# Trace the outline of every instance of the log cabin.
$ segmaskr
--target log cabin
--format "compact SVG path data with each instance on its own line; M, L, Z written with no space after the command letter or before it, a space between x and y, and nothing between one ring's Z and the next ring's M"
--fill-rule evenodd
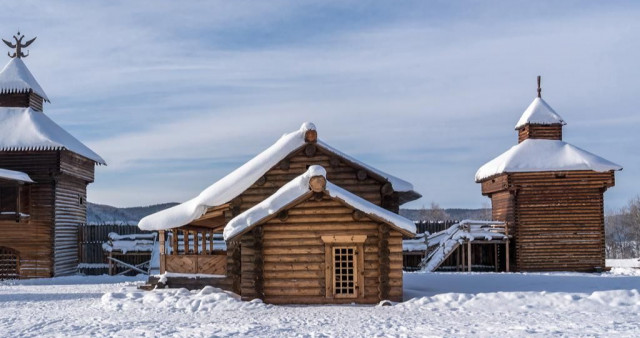
M415 223L363 199L328 181L324 167L313 165L306 172L286 184L270 197L231 220L224 229L224 238L228 241L239 240L240 246L241 296L246 300L258 298L270 303L280 304L285 303L309 304L324 303L377 303L383 300L402 301L402 238L415 236Z
M509 260L511 271L596 271L605 268L604 205L604 192L615 184L615 172L623 168L616 164L563 141L562 133L565 122L541 97L540 80L538 77L538 95L524 112L515 127L518 133L518 144L484 165L477 171L475 181L481 184L482 194L492 199L492 219L505 222L507 234L512 236Z
M0 278L27 278L60 276L76 273L78 259L77 227L86 222L86 188L94 179L94 164L106 164L103 159L50 119L43 111L43 103L50 100L22 60L23 54L17 52L0 73L0 172L14 173L0 177L0 258Z
M201 287L205 285L213 285L242 294L243 273L242 268L242 236L235 236L226 241L226 252L216 247L213 239L215 234L220 234L230 221L273 195L289 182L303 174L313 165L322 166L326 172L325 179L379 208L397 214L400 205L420 197L410 183L356 160L319 139L315 126L311 123L304 123L299 130L286 134L270 147L231 173L212 185L195 198L176 206L145 217L138 223L142 230L158 230L160 240L160 268L167 286ZM331 210L338 210L337 201L326 200L326 216L326 228L338 227L345 218L344 213L350 207L344 206L341 212L335 215L331 214ZM402 265L402 246L400 237L397 249L398 255L396 264ZM194 278L183 278L185 273ZM301 300L292 298L290 303ZM374 298L366 298L369 303ZM150 278L152 284L157 280ZM282 300L269 299L278 302ZM373 236L369 241L374 242Z

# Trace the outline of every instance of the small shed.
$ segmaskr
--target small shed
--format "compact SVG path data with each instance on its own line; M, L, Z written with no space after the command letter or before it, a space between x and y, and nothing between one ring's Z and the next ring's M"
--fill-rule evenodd
M593 271L605 268L604 206L604 192L615 184L615 171L622 170L621 166L563 141L562 137L565 121L542 99L538 85L538 95L525 111L515 127L518 133L518 144L484 165L477 171L475 179L482 186L482 194L492 199L492 219L505 222L508 233L512 235L510 255L511 271L548 271L552 270Z
M402 301L402 238L415 236L415 224L411 221L361 198L350 192L326 180L326 169L313 164L306 172L286 184L270 197L231 220L224 229L225 241L240 240L240 256L233 263L241 266L241 298L248 300L259 298L269 303L377 303L383 300Z

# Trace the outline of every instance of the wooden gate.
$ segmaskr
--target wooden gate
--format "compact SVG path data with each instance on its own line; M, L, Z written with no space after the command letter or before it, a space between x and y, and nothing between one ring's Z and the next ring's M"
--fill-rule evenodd
M7 247L0 246L0 280L9 279L20 279L20 257L19 252L14 249Z

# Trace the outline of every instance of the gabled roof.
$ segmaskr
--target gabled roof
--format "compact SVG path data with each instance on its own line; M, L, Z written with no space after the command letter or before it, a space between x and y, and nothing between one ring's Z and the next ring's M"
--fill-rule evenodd
M29 176L29 175L23 172L10 170L6 169L0 169L0 179L29 183L34 183L34 182Z
M9 93L26 92L30 90L42 97L45 101L50 102L44 91L24 63L21 58L12 58L3 69L0 73L0 93Z
M527 124L549 125L553 124L557 124L566 125L566 123L561 116L559 116L541 97L536 97L533 101L528 107L523 114L517 123L515 127L516 130L522 127Z
M107 164L102 158L46 116L44 113L35 111L30 108L18 108L0 107L0 151L30 151L53 150L61 150L65 149L87 158L99 164Z
M269 170L292 153L305 145L305 136L308 131L316 129L312 123L303 123L299 130L284 135L274 144L229 174L213 184L203 191L196 197L186 202L145 217L139 223L140 228L146 230L160 230L183 226L195 220L204 214L208 208L225 204L241 194L252 185ZM318 139L316 144L319 148L343 158L390 182L394 190L408 195L408 200L419 198L419 194L413 190L412 184L363 163L337 150Z
M613 170L622 170L621 166L563 141L558 140L536 139L528 139L514 146L502 154L484 165L478 170L475 176L476 183L492 177L503 173L520 172L568 171L583 170L590 170L598 172L605 172Z
M275 193L263 201L232 219L225 227L223 237L227 241L238 235L250 230L255 225L289 207L312 193L310 186L310 180L314 177L323 176L326 182L324 192L333 198L340 200L347 205L364 213L375 219L383 222L406 234L415 235L416 229L415 225L412 221L390 211L382 208L348 191L337 186L326 180L326 171L323 167L316 165L311 165L307 171L283 186Z

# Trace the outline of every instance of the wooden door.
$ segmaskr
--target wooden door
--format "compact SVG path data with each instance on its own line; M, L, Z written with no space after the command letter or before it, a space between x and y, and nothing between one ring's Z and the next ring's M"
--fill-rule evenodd
M356 246L343 246L337 245L333 247L333 279L332 277L333 295L336 298L357 298L359 293L358 275L358 261L357 257L359 253Z

